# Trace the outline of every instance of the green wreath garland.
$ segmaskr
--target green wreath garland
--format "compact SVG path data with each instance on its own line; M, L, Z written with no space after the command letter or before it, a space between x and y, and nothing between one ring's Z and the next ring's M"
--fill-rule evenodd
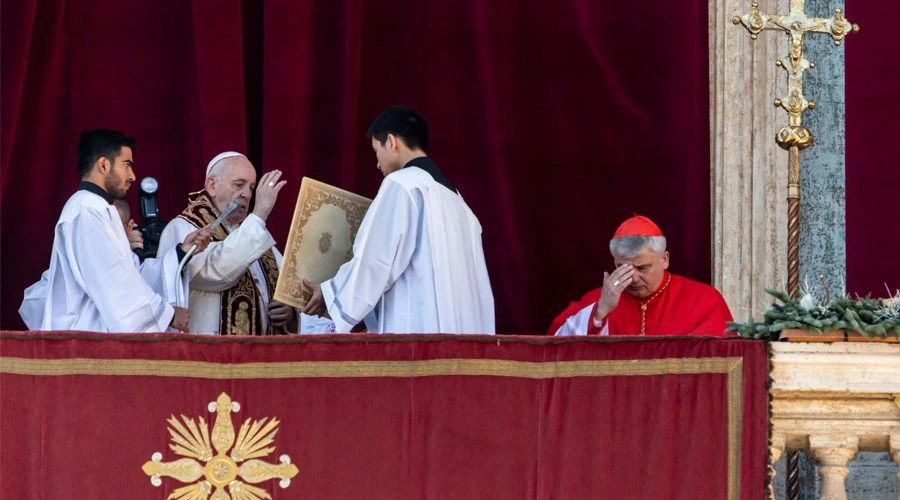
M770 310L764 314L763 321L757 322L751 317L746 323L729 322L725 333L737 332L741 337L757 339L776 340L783 329L800 329L820 334L824 332L835 330L854 331L869 338L886 338L890 334L900 340L900 296L889 299L873 299L869 296L853 298L847 296L831 301L827 299L821 303L810 306L808 297L804 297L805 304L801 305L801 300L792 298L787 293L770 289L764 290L777 299Z

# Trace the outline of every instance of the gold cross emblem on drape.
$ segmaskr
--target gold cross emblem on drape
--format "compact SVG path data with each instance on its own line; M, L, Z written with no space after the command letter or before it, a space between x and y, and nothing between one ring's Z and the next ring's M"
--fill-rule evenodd
M180 421L173 416L167 421L171 426L168 430L172 438L170 449L177 455L188 457L170 462L162 462L162 454L157 452L142 467L154 486L162 485L161 476L172 477L183 483L194 483L177 489L169 496L167 500L259 500L272 498L264 489L251 485L275 478L281 479L279 485L285 489L298 471L287 455L281 455L279 466L257 459L267 456L276 450L273 444L279 421L275 419L245 420L236 437L230 413L240 411L240 405L223 392L215 401L208 404L209 411L217 413L211 434L203 417L199 417L199 426L195 421L182 415Z

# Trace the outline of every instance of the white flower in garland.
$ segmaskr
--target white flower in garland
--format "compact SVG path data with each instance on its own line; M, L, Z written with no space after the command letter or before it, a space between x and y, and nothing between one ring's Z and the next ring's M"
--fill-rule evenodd
M810 286L807 278L804 279L804 283L800 288L801 297L799 303L802 308L810 313L814 309L826 304L827 301L823 301L818 298L815 293L815 288Z
M800 301L800 305L807 311L812 311L817 306L816 301L814 297L811 293L807 293L801 297Z
M900 289L898 289L894 295L886 299L882 299L882 308L876 311L876 316L881 320L900 317ZM890 289L886 286L890 295Z

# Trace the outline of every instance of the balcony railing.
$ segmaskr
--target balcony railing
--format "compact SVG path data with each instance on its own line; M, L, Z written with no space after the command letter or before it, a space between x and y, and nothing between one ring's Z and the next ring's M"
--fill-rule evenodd
M828 500L847 500L845 479L849 471L847 465L860 451L889 452L894 462L900 464L900 344L862 342L811 343L772 342L772 417L771 466L775 463L785 451L808 450L817 463L821 482L821 498Z

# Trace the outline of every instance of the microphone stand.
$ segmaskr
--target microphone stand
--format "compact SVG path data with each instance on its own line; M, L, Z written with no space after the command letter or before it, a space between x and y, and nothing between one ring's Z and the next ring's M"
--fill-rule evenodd
M179 307L185 307L185 299L183 290L181 284L181 274L185 265L197 248L198 244L194 243L190 248L180 262L176 272L176 305ZM236 210L244 205L237 199L233 199L222 213L218 216L210 227L210 230L213 231Z

